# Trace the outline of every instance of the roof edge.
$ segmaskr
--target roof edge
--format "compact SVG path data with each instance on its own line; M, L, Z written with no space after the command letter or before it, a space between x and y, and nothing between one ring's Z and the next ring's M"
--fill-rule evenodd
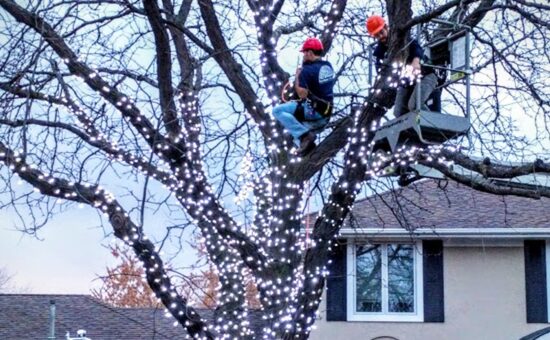
M342 228L340 232L340 237L358 238L365 237L373 238L382 237L409 237L413 236L423 238L438 238L442 237L451 238L511 238L520 239L540 237L546 238L550 238L550 228L520 228L522 229L505 228L419 228L410 231L402 228L362 228L360 229Z

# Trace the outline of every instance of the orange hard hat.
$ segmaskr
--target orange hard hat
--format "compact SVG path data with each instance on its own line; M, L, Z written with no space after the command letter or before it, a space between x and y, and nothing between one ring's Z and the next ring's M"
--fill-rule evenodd
M324 49L322 42L319 39L315 38L307 38L303 44L301 49L300 52L303 52L309 50L319 51L323 51Z
M366 27L368 31L368 33L372 36L376 35L379 32L385 27L386 23L384 19L381 16L377 15L373 15L368 18L366 22Z

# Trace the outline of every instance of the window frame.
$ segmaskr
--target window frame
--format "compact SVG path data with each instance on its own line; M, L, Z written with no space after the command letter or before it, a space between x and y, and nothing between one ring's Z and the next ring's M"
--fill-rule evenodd
M347 294L347 321L354 321L381 322L424 322L423 283L423 254L422 241L398 240L375 241L369 243L384 245L385 251L381 252L386 258L383 262L385 266L381 277L387 281L387 268L387 246L390 244L410 244L414 246L413 267L415 290L415 313L385 312L356 312L356 245L365 242L355 239L350 239L347 245L347 261L348 265ZM383 299L387 299L387 284L385 288L383 283L382 295Z

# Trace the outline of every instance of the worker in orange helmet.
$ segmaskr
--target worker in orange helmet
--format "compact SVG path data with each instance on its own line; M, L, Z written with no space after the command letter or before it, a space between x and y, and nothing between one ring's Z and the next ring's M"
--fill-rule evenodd
M297 152L299 156L305 156L315 148L315 134L311 131L322 128L328 123L333 107L333 88L335 80L335 74L332 66L328 61L322 60L324 49L322 42L316 38L308 38L304 42L300 51L303 55L302 66L297 69L295 76L294 89L300 100L286 103L274 107L273 112L274 117L285 127L299 144Z
M425 104L436 88L438 79L432 68L421 66L420 61L423 57L424 53L422 48L417 40L411 39L408 44L409 50L405 68L409 70L407 73L414 76L420 75L422 77L420 82L411 81L410 79L402 78L398 88L394 108L394 115L397 117L416 109L416 92L421 89L421 95L422 109L428 109ZM389 28L384 19L378 15L373 15L366 20L366 27L370 36L374 37L378 42L373 53L376 59L376 66L378 70L391 63L385 60L388 48Z

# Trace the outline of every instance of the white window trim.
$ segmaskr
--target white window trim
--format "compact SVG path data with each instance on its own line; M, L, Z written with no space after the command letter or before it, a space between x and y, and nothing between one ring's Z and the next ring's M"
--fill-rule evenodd
M356 249L355 245L361 241L353 239L348 239L347 250L347 265L348 270L347 277L347 321L388 322L424 322L423 291L423 250L421 241L413 242L415 246L414 261L415 285L415 313L375 313L355 312L356 276L356 262L355 253ZM389 241L385 242L373 242L373 244L381 244L410 243L410 241Z

